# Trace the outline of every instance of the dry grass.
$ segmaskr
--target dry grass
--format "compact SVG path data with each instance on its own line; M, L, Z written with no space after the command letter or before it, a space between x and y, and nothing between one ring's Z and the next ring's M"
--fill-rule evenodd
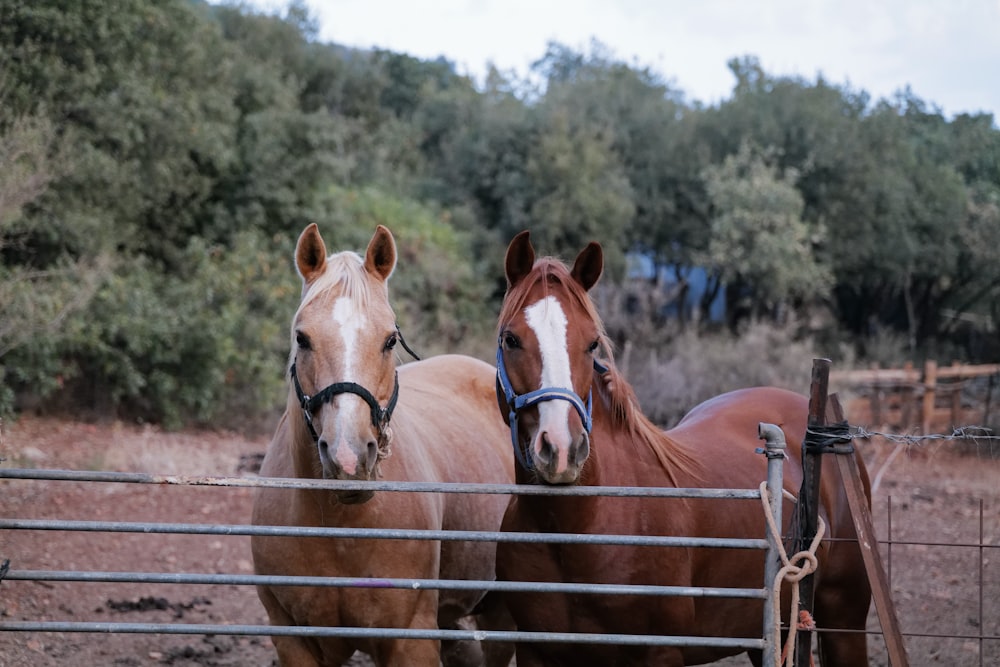
M139 472L151 471L159 474L174 475L234 474L233 461L239 460L241 449L231 438L219 438L217 434L193 432L171 433L152 427L125 430L119 426L112 431L112 439L105 455L105 469L118 471Z
M695 405L715 395L741 388L763 385L787 388L804 394L808 392L813 358L830 357L829 352L819 351L811 340L798 339L790 329L755 323L738 338L727 334L700 336L691 330L680 333L654 346L645 346L630 339L618 356L619 364L634 387L647 415L656 422L666 427L674 424Z
M132 425L120 422L89 424L59 419L41 419L31 416L24 416L15 422L5 424L0 439L0 458L5 458L17 467L58 468L178 475L234 475L241 458L264 449L267 437L248 438L229 431L192 430L181 432L173 432L149 425Z

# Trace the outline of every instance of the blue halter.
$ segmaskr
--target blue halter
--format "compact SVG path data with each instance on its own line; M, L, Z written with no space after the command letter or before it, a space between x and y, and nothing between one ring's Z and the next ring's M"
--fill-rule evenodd
M518 436L517 415L518 411L542 402L553 400L566 400L576 410L588 434L592 430L592 387L589 392L586 403L572 390L556 387L544 387L518 396L513 389L503 360L502 345L498 343L497 356L497 372L498 388L502 390L509 409L508 419L514 453L518 461L524 469L529 471L535 469L529 446L524 452L519 446L517 440ZM608 370L594 360L594 366L600 373Z

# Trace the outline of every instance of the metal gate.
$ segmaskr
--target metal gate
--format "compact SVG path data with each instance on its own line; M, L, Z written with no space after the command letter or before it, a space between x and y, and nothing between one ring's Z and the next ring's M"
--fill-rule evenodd
M220 536L277 536L427 540L453 540L769 550L766 572L760 588L737 589L676 586L412 579L276 576L237 574L55 570L26 570L17 567L17 554L0 553L0 582L98 582L111 583L265 585L544 592L665 596L750 598L764 600L761 638L743 638L466 630L171 623L125 623L61 620L16 621L0 619L0 632L131 633L215 635L347 637L534 642L604 643L621 645L694 646L763 650L768 665L774 662L772 583L778 569L780 544L768 534L755 539L599 534L554 534L365 528L330 528L223 524L60 520L1 517L0 530L104 532ZM193 486L347 490L478 494L733 499L761 502L762 489L690 489L638 487L562 487L507 485L340 481L267 478L173 476L133 473L0 468L0 479ZM780 428L761 425L761 438L767 437L768 474L769 506L780 526L783 444Z

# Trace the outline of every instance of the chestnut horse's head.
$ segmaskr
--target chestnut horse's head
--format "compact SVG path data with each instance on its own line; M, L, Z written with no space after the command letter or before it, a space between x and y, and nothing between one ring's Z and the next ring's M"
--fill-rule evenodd
M388 301L387 281L396 265L396 247L391 232L379 224L363 258L351 251L329 255L315 223L310 225L299 236L295 256L297 269L303 281L302 299L292 323L289 371L296 402L301 410L301 427L310 435L299 440L312 443L308 453L298 452L314 461L312 469L326 479L373 479L377 474L379 461L387 455L391 434L389 422L398 394L394 347L400 339L394 315ZM372 492L345 492L339 496L342 502L355 503L367 501Z
M555 259L545 257L536 262L528 231L523 231L512 240L506 253L505 266L508 287L499 320L497 360L498 368L497 395L501 413L509 420L515 456L521 469L550 484L569 484L577 481L590 450L592 386L597 365L595 354L607 339L587 292L598 281L603 269L603 252L599 244L592 242L578 255L571 270Z

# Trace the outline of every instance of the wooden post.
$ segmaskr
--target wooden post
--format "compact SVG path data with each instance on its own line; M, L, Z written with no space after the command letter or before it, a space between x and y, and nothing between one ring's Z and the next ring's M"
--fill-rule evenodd
M797 531L798 539L793 552L808 549L817 532L820 483L820 476L822 464L822 454L817 452L807 452L803 443L802 460L803 478L796 509L798 525ZM813 359L809 401L808 427L825 425L829 376L831 361L827 359ZM794 663L796 667L806 667L810 664L812 647L812 632L799 632L796 637L796 650ZM812 614L815 584L813 574L801 579L799 586L799 608ZM806 441L810 440L807 433Z
M956 378L949 384L950 394L950 417L951 419L950 428L955 428L962 424L963 420L961 410L962 400L962 391L965 381L962 377L961 372L961 362L954 360L952 365L956 372Z
M883 428L882 411L882 389L878 380L872 381L871 390L870 403L872 415L871 422L874 427L879 429ZM878 362L869 365L872 370L878 370Z
M909 381L908 376L913 369L913 365L912 361L906 361L903 368L906 376L901 382L900 397L902 411L901 418L901 424L903 429L909 429L913 422L914 400L914 395L913 386Z
M891 667L908 667L908 660L897 615L891 595L891 589L880 555L877 538L871 516L868 494L860 475L855 453L835 455L840 470L868 579L872 589L873 598L885 642ZM843 421L844 415L837 395L830 395L831 412L835 421Z
M988 382L983 413L981 423L985 425L990 424L990 419L989 417L990 413L991 401L994 384L997 375L992 373L989 377Z
M924 379L924 392L922 410L922 434L929 434L931 431L935 408L935 398L937 374L937 363L933 360L929 360L925 362Z

